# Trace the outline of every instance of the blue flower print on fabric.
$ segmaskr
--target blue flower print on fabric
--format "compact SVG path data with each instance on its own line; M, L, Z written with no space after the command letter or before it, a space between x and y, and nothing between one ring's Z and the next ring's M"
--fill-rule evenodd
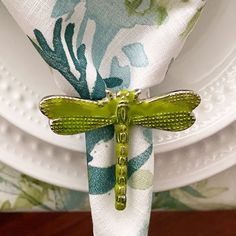
M123 51L129 59L132 66L137 67L144 67L148 66L149 62L143 46L141 43L131 43L133 44L125 45L122 49Z
M126 71L126 74L113 70L109 78L102 78L97 69L97 77L92 91L89 91L86 74L87 62L85 55L86 46L83 44L79 45L76 50L74 50L73 39L75 24L71 23L67 24L66 27L62 27L63 20L60 17L56 22L54 26L52 47L48 46L50 45L46 40L42 33L37 29L34 30L35 37L37 42L31 39L31 41L45 61L53 68L59 71L64 78L70 83L79 94L81 98L97 100L101 99L106 96L105 89L108 87L117 87L122 86L123 80L122 76L129 82L128 67L125 67ZM101 141L105 142L111 140L114 136L114 126L109 126L94 131L86 132L87 160L88 162L88 170L90 189L91 194L98 194L106 192L113 188L115 181L111 178L115 177L114 167L102 168L96 168L90 165L89 164L93 159L92 152L97 143ZM152 152L152 144L150 144L148 148L141 154L130 160L128 166L128 172L129 176L142 166L149 158ZM70 56L76 70L80 71L80 77L78 78L73 74L67 56ZM69 55L67 55L61 37L62 37L62 28L65 28L64 37ZM118 60L116 61L117 69L119 65ZM109 182L107 179L110 175ZM124 69L121 66L120 69ZM106 178L103 178L105 174Z

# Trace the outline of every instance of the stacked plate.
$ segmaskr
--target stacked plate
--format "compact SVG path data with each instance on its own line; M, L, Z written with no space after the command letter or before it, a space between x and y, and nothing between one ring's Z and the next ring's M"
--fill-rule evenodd
M236 2L232 0L225 1L221 0L217 1L210 0L197 26L188 40L178 59L171 67L164 82L150 91L152 96L178 89L192 89L198 92L203 101L196 111L197 121L194 126L183 132L175 133L155 131L155 169L154 190L159 191L182 186L205 178L224 170L236 163L236 102L236 50L235 46L236 30L234 24L236 17L234 10L236 6ZM18 170L34 177L60 186L83 191L87 191L87 180L84 138L83 135L64 137L53 134L47 124L47 119L39 112L38 105L43 96L62 93L54 83L50 70L35 51L23 33L0 2L0 27L1 31L0 46L0 160Z

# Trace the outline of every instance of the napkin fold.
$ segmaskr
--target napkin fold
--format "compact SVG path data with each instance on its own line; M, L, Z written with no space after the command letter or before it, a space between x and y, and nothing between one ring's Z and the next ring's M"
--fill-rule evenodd
M79 96L86 99L98 100L105 97L105 89L107 88L115 92L121 89L144 89L156 85L162 81L170 64L178 55L189 33L195 24L205 3L203 0L126 0L122 1L110 0L2 0L5 5L27 35L36 49L49 66L53 68L52 76L65 94ZM130 135L128 173L127 208L123 211L117 211L114 207L115 162L114 139L114 129L111 125L110 126L86 133L86 151L87 155L90 201L95 235L146 235L148 231L152 196L153 169L154 165L153 143L151 130L138 127L133 127Z

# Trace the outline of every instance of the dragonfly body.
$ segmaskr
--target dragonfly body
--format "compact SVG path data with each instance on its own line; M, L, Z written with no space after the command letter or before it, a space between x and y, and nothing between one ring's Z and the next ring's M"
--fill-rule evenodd
M107 97L102 100L96 101L86 100L74 97L62 96L52 96L44 98L40 104L40 108L43 114L47 116L51 120L50 123L51 128L55 133L63 135L71 135L80 133L110 125L114 125L115 130L116 150L116 172L115 195L115 205L116 209L121 210L125 209L126 205L127 175L128 171L127 167L128 159L129 133L130 127L134 125L170 131L180 131L188 128L194 123L195 118L191 111L200 104L200 97L192 91L185 90L173 92L163 96L144 100L139 99L140 90L131 91L123 90L114 95L108 90Z
M117 99L116 97L118 103L116 112L116 116L117 120L115 124L116 151L116 177L115 192L116 196L115 207L119 210L123 210L126 206L126 190L127 176L128 168L127 170L128 154L129 131L130 124L129 115L129 107L132 103L137 102L138 91L135 93L131 93L127 91L122 91L117 94Z

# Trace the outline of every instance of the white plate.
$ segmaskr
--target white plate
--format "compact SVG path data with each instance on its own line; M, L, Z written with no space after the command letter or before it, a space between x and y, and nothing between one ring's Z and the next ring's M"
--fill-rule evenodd
M60 186L82 191L88 191L86 160L84 154L53 145L40 140L24 132L4 119L0 118L0 160L5 163L21 171L38 179ZM169 152L158 154L158 158L155 159L155 168L154 185L154 191L160 191L183 186L208 177L236 164L236 121L228 127L222 130L218 133L208 138L184 148Z
M165 82L152 90L152 94L157 94L174 89L178 89L187 88L199 91L203 101L197 111L197 123L190 129L179 133L175 133L155 131L154 133L156 140L156 151L161 152L168 151L195 142L216 132L230 123L236 118L236 52L235 47L236 29L234 25L236 18L235 10L236 6L236 1L232 0L225 1L221 0L218 1L210 0L195 30L190 37L179 58L173 65L166 78ZM49 69L41 59L37 53L2 5L0 3L0 28L2 33L0 40L0 66L1 70L0 75L0 105L1 103L0 115L1 115L25 131L43 140L66 148L83 152L84 150L84 136L80 135L68 137L55 135L49 129L46 118L41 115L37 107L40 99L46 95L55 94L62 94L54 83Z
M200 94L202 101L196 112L197 118L196 124L191 128L183 132L176 133L162 132L157 136L157 145L156 150L160 149L161 152L170 150L187 145L200 140L216 132L235 120L236 116L236 26L235 28L236 16L235 12L236 6L236 0L219 1L209 0L196 27L188 39L177 60L172 65L167 75L166 79L162 83L151 90L151 94L158 94L182 88L191 89L196 91Z

